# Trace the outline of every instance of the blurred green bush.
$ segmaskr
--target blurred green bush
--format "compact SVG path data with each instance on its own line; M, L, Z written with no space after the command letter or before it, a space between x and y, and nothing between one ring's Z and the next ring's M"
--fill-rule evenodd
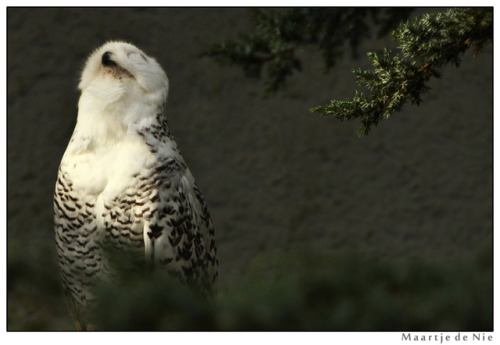
M223 280L213 301L207 301L192 290L174 279L132 271L120 285L104 284L98 290L99 305L94 309L96 328L102 330L230 330L234 331L267 330L279 331L296 330L337 331L425 331L491 331L493 327L493 283L492 252L490 248L469 262L458 262L451 266L405 261L398 263L380 262L358 253L346 254L332 254L303 251L279 251L261 254L253 259L237 278ZM75 330L63 301L55 255L52 246L18 246L14 240L8 245L7 298L7 330Z
M448 330L467 331L492 330L493 297L492 266L491 254L472 262L452 267L435 267L421 263L407 263L396 266L354 256L321 255L303 252L279 252L260 255L248 266L245 278L228 286L221 286L217 297L212 301L206 301L195 293L176 281L164 278L132 279L119 286L103 285L98 295L102 301L95 310L98 329L109 330L264 330L285 331L289 330L344 331Z

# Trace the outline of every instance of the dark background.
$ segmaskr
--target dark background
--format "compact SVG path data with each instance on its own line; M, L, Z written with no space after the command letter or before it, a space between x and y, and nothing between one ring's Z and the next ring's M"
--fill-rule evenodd
M352 96L355 86L351 68L368 65L363 52L391 45L391 40L370 40L361 46L359 60L351 60L348 55L327 74L323 74L320 55L312 49L301 52L304 71L291 79L286 90L268 99L263 98L263 82L246 79L238 68L223 68L198 54L209 44L235 37L237 32L250 28L247 8L66 9L8 8L7 13L7 149L8 329L74 329L61 297L53 236L52 197L59 162L71 135L76 120L79 76L86 58L92 50L111 39L128 40L159 61L170 78L168 110L169 123L185 159L204 193L215 224L220 264L220 287L227 291L257 268L273 273L276 257L290 253L312 253L321 257L363 257L396 268L413 263L423 263L438 270L458 270L467 264L477 273L476 263L481 261L486 274L474 275L467 282L491 290L491 263L492 243L492 50L490 45L476 58L468 51L459 69L446 67L442 78L431 82L431 89L420 106L409 106L388 121L384 121L366 138L358 138L355 132L360 123L338 123L309 112L310 107L326 103L331 98L343 99ZM455 301L459 304L469 297L470 285Z

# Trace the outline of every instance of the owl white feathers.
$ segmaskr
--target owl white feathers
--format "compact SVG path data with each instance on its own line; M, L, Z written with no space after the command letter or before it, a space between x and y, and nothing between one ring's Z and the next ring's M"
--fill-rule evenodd
M168 271L210 294L217 277L217 261L213 224L203 197L181 155L167 125L165 107L169 85L167 77L159 64L136 47L125 42L113 41L105 44L92 53L86 63L79 85L81 92L76 126L60 165L54 199L56 243L63 286L70 312L78 329L89 329L88 311L95 299L93 289L101 280L118 280L120 267L109 256L110 251L120 253L120 260L126 260L140 268Z

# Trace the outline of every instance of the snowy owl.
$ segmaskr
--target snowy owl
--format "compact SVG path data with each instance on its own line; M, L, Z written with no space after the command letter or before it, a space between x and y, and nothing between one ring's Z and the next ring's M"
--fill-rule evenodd
M70 312L78 329L89 329L88 310L95 301L94 287L101 281L113 281L118 279L120 267L108 255L110 251L118 253L135 266L173 273L183 281L196 286L209 295L217 278L217 260L213 224L201 192L178 150L177 145L167 126L165 107L169 84L165 73L156 61L131 44L112 40L94 51L87 60L79 85L81 92L76 126L60 164L54 198L54 209L56 244L63 286Z

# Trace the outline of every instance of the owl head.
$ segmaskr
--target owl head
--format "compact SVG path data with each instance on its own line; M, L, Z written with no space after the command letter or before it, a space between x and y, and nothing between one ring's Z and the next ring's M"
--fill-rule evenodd
M150 104L163 104L166 100L168 89L168 79L164 71L154 58L148 56L132 44L120 41L110 41L95 50L88 58L83 71L79 85L82 94L87 93L109 105L117 101L130 102L137 102L141 100Z

